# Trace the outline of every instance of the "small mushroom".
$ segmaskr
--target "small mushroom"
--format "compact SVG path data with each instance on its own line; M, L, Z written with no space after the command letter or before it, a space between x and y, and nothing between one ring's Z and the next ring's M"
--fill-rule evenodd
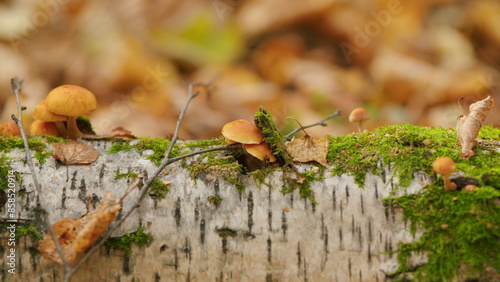
M46 107L49 111L59 115L63 115L68 117L67 122L68 137L72 139L76 139L82 136L82 134L78 128L76 123L76 119L78 116L85 115L96 109L96 97L88 90L82 87L73 85L62 85L50 91L45 100Z
M223 126L222 130L222 134L225 138L226 142L229 144L239 143L246 144L260 144L263 140L263 136L259 128L255 125L247 120L240 119L228 123Z
M30 126L30 134L33 135L41 136L46 135L56 136L56 137L60 136L57 128L55 123L53 122L48 122L39 120L35 120Z
M1 134L4 135L8 135L19 136L21 135L20 130L16 123L14 121L10 121L3 124L2 123Z
M433 166L433 168L435 172L440 174L443 175L444 189L445 191L454 190L457 188L456 184L450 181L449 176L455 169L456 171L456 166L454 162L451 158L447 157L439 157L434 161Z
M46 104L45 99L35 107L33 111L32 116L35 120L46 122L52 122L57 129L58 133L57 135L49 134L55 136L66 136L67 132L66 128L63 122L68 120L67 116L56 114L48 110ZM38 135L34 133L30 130L31 134ZM38 123L37 127L41 125L41 123ZM39 134L42 135L47 135L45 134Z
M246 152L260 160L263 161L275 162L276 158L273 154L268 144L264 142L263 142L259 144L244 144L243 146Z
M352 111L349 116L349 121L352 123L356 123L358 127L358 131L361 133L365 130L363 125L366 121L370 119L370 115L369 114L365 109L360 107L361 108L357 108Z

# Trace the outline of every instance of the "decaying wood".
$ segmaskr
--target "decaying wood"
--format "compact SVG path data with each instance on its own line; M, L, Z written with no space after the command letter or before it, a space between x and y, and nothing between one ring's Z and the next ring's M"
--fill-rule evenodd
M409 232L409 225L402 221L400 211L384 207L381 200L388 195L395 183L387 177L392 173L388 168L383 178L367 173L364 189L358 188L350 175L332 176L327 173L324 181L313 183L314 196L319 204L313 206L309 200L300 199L298 192L283 195L280 191L283 187L282 173L278 171L267 176L265 180L272 188L263 185L259 189L250 175L241 177L247 189L239 194L234 186L218 176L201 174L194 180L190 178L188 169L174 163L166 169L160 180L171 181L168 197L160 200L147 196L139 207L120 227L114 236L119 236L143 226L155 239L150 245L142 248L134 247L130 259L121 251L100 249L73 276L72 281L312 281L384 281L387 274L397 269L396 256L383 253L395 249L399 241L414 241ZM97 160L89 165L64 166L51 157L38 171L43 185L43 199L51 209L50 218L53 223L65 218L78 218L86 214L89 197L102 200L109 189L118 198L126 192L130 179L115 179L116 173L137 172L146 178L155 168L153 162L144 159L152 152L145 151L141 154L134 151L111 154L103 153L111 146L110 142L98 141L91 144L102 153ZM21 281L39 279L45 281L60 281L63 275L63 268L33 251L38 245L30 236L17 238L17 274L8 276L8 281ZM17 219L32 220L38 225L37 204L32 182L20 151L15 150L8 155L13 161L11 168L22 176L22 184L17 195ZM405 193L417 192L428 177L416 173L416 178ZM139 192L136 188L122 203L127 210ZM214 196L222 198L219 206L209 200ZM299 171L312 170L310 165L298 165ZM7 239L1 239L1 245L7 249ZM423 258L413 258L412 262L417 265ZM7 258L1 255L0 262L4 266ZM98 202L94 200L91 205L97 206Z
M469 109L469 113L461 115L457 118L457 124L456 129L457 137L462 148L462 154L459 158L467 158L474 155L473 149L477 143L476 139L483 122L488 114L491 108L494 104L494 99L490 96L489 96L483 100L477 102L470 105Z

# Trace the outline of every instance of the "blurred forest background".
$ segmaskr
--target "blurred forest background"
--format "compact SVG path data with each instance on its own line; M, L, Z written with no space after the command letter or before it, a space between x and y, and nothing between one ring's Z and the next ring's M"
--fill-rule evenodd
M89 116L97 133L106 133L120 125L139 136L166 136L173 131L177 116L186 96L185 76L192 82L213 81L209 96L204 92L189 108L180 137L184 139L199 139L219 136L224 123L241 118L251 120L259 106L263 106L273 114L280 128L287 132L296 127L296 122L286 117L294 117L304 125L318 121L340 108L342 115L328 122L329 127L316 127L309 130L310 135L345 134L357 130L347 119L350 111L361 106L366 107L372 116L367 125L368 130L385 124L412 123L417 125L455 127L457 116L463 113L456 101L464 97L460 103L466 112L469 104L491 95L500 102L500 1L496 0L343 0L184 0L107 0L0 0L0 105L2 122L8 121L15 110L9 80L15 76L24 77L23 91L28 108L25 120L30 121L29 113L54 87L64 84L75 84L90 89L97 97L99 108ZM496 105L484 124L495 125L500 124L500 114Z

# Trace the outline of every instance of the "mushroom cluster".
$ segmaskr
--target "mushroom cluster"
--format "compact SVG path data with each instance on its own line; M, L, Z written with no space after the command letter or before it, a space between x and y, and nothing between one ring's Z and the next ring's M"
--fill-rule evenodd
M35 120L30 127L30 133L33 135L49 135L60 136L73 139L77 139L83 135L77 127L76 118L82 115L85 115L96 109L97 101L93 93L83 87L72 85L62 85L50 91L45 100L39 103L35 108L33 112L33 117Z
M228 123L223 126L222 130L222 134L224 137L226 142L229 144L241 143L245 151L249 154L261 161L275 162L276 158L273 154L268 144L263 141L263 137L262 133L258 127L249 121L240 119Z

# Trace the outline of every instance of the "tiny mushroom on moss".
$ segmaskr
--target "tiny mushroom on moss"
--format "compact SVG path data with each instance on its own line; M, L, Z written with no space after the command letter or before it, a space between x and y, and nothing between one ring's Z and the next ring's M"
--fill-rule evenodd
M39 120L35 120L30 126L30 134L33 135L41 136L48 135L59 137L59 132L54 122L48 122Z
M97 105L96 97L88 90L82 87L73 85L62 85L50 91L45 100L46 107L49 111L59 115L63 115L68 117L67 122L67 134L69 138L76 139L82 136L82 134L78 128L76 123L76 119L78 116L85 115L96 109L96 103Z
M263 142L259 144L244 144L243 146L247 153L248 153L253 156L262 161L275 162L276 158L273 154L270 147L267 143Z
M228 123L223 126L222 130L222 134L228 144L240 143L245 144L260 144L263 140L263 136L259 128L255 125L247 120L240 119Z
M368 112L366 109L359 107L361 108L357 108L352 111L349 116L349 121L352 123L356 123L358 127L358 130L360 133L364 131L364 123L371 118Z
M444 189L445 191L454 190L457 188L456 184L450 181L449 175L454 171L456 170L456 166L454 162L451 158L447 157L439 157L434 161L433 166L433 168L435 172L440 174L443 175Z

